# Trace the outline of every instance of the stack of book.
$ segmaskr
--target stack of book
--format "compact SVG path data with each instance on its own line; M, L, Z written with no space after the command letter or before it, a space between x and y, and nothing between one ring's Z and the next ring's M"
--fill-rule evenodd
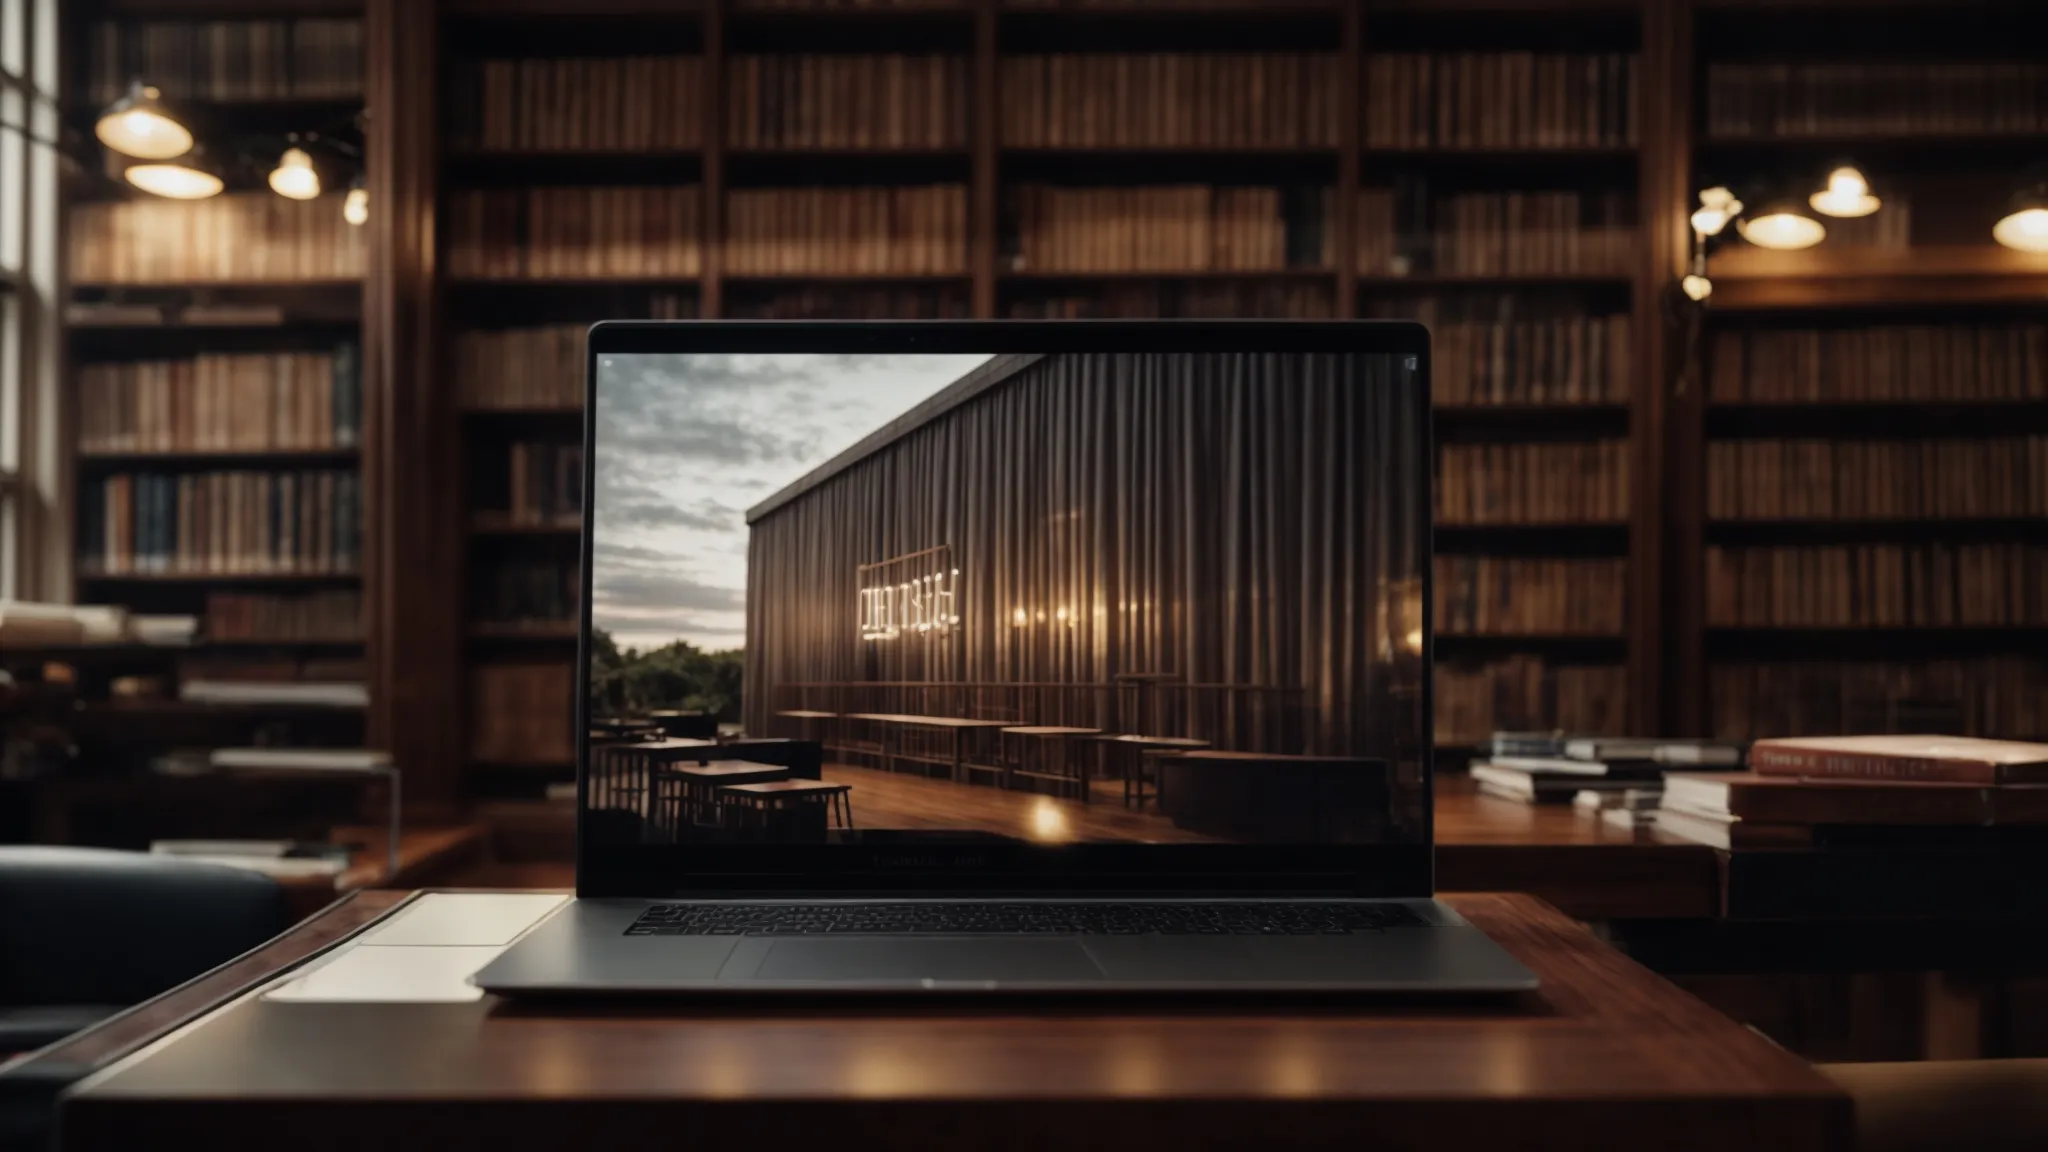
M357 571L361 538L361 483L356 473L323 470L273 473L246 471L173 474L115 474L86 485L81 497L80 568L93 575L177 574L343 574Z
M1631 319L1629 314L1590 315L1574 301L1511 293L1470 292L1368 301L1362 316L1419 320L1430 328L1434 361L1431 401L1438 407L1553 406L1629 403L1631 386Z
M581 515L584 471L584 459L581 445L541 441L516 441L509 446L509 518L519 524L574 523Z
M964 292L918 288L814 286L796 288L738 300L728 298L725 311L733 319L776 320L836 319L844 320L965 319L971 316L971 306Z
M1991 846L2003 841L2002 827L2048 825L2048 744L1923 735L1762 739L1751 747L1747 771L1669 774L1655 823L1660 832L1730 851L1827 848L1946 848Z
M219 642L354 642L362 639L362 595L358 590L346 589L294 595L233 592L209 592L205 602L204 627L207 640Z
M583 401L584 343L587 325L556 325L536 328L460 332L454 338L453 369L457 395L464 410L580 409Z
M1646 738L1587 737L1511 732L1495 734L1490 760L1473 763L1469 772L1483 795L1525 803L1571 802L1596 810L1614 809L1629 815L1615 822L1638 823L1634 813L1651 809L1668 767L1740 764L1743 749L1738 745L1713 741Z
M138 21L132 19L96 21L91 30L89 71L85 78L86 104L105 105L120 97L136 75L144 76L168 98L225 102L290 99L327 101L361 96L365 40L363 20L351 18L306 18L289 20Z
M1574 191L1460 193L1435 196L1423 179L1403 177L1393 188L1361 188L1356 207L1359 274L1373 278L1428 273L1474 278L1526 275L1626 275L1640 239L1631 197L1618 193L1581 193Z

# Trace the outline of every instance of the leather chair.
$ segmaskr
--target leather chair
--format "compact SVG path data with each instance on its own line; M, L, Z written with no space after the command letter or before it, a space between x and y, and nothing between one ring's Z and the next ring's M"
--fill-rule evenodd
M170 857L101 849L40 846L0 846L0 1057L43 1046L209 970L282 932L291 924L285 894L274 880L252 871Z

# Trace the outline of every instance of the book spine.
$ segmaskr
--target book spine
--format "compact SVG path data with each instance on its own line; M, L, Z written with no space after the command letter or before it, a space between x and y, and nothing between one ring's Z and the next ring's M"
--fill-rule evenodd
M1988 762L1828 751L1804 748L1788 748L1760 741L1751 748L1748 759L1750 767L1760 775L1844 779L1997 784L1999 775L1997 766Z

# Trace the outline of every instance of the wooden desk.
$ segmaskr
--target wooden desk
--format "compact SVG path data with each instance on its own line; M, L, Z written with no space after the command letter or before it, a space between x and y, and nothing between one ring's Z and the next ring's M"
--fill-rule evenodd
M903 757L890 738L890 734L898 727L918 727L949 731L951 736L949 768L951 781L960 782L964 777L964 751L962 742L964 734L969 731L1008 728L1015 722L906 714L847 714L846 720L876 722L883 725L882 761L885 770L894 772L893 761Z
M1652 832L1616 830L1565 805L1524 805L1478 794L1468 776L1440 773L1435 778L1436 888L1447 891L1508 890L1533 893L1579 920L1716 918L1721 912L1721 882L1717 853L1702 845L1662 838Z
M60 1127L65 1152L156 1146L325 1149L607 1148L666 1132L745 1147L808 1147L828 1132L834 1148L1204 1148L1254 1145L1429 1150L1511 1147L1769 1152L1847 1149L1851 1120L1848 1099L1807 1065L1636 965L1542 903L1523 896L1466 895L1450 901L1539 974L1543 990L1508 1004L1400 1003L1300 1006L983 1003L703 1007L653 1002L519 1007L487 997L477 1003L324 1005L219 999L282 969L390 904L389 893L357 896L250 957L47 1052L43 1058L89 1065L134 1049L198 1012L195 1023L71 1090Z

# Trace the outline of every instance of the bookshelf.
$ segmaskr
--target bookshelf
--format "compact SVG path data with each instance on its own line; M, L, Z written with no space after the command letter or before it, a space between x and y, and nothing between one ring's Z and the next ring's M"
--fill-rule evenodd
M1539 579L1507 591L1535 615L1441 629L1440 735L1456 745L1502 725L1713 735L1742 715L1809 726L1846 705L1769 701L1825 679L1824 654L1857 683L1893 683L1890 705L1848 714L1881 727L1977 671L2000 671L2005 714L2041 680L2017 652L2037 623L1849 627L1826 621L1716 623L1709 607L1710 557L1788 550L2040 547L2041 512L1979 491L1892 506L1797 505L1741 487L1756 444L1803 445L1775 466L1832 469L1834 493L1859 491L1873 445L2025 444L2048 433L2033 367L1983 377L1977 392L1764 393L1729 375L1728 347L1788 348L1816 333L2028 327L2048 293L2048 260L1992 246L1984 213L2018 183L2048 124L1934 121L1909 133L1803 121L1798 133L1729 130L1730 107L1757 109L1766 64L1989 60L2016 39L2014 2L1843 4L1730 0L1329 0L1325 3L719 0L241 3L226 8L363 12L368 103L409 110L367 134L373 196L366 279L113 283L72 270L76 300L124 307L72 325L75 356L166 360L203 346L234 355L361 332L367 394L360 446L219 457L220 469L358 468L365 477L368 653L377 684L371 719L429 796L518 795L566 774L566 756L527 756L478 718L558 692L572 645L574 521L522 502L567 495L532 465L581 438L581 328L599 318L1338 316L1423 318L1437 334L1438 438L1452 494L1436 543L1446 561ZM1712 181L1799 176L1844 155L1867 167L1889 204L1862 238L1786 254L1720 244L1704 309L1679 297L1695 190ZM1563 486L1561 505L1522 505L1514 467L1591 456L1598 484ZM1565 624L1539 580L1584 569L1609 593L1598 628ZM124 470L205 471L213 463L80 452L80 482ZM206 583L174 573L122 579L151 594L201 595ZM224 103L222 116L289 117L295 98ZM657 95L633 116L613 79L630 76ZM915 227L918 244L878 244L878 221ZM1747 96L1713 102L1732 65ZM1871 231L1910 218L1909 243ZM260 295L270 313L224 308Z
M2023 14L2012 4L1956 7L1898 5L1847 30L1822 7L1788 13L1767 38L1745 36L1742 12L1702 11L1692 28L1693 85L1687 156L1700 185L1744 179L1749 172L1813 173L1851 157L1879 188L1893 227L1879 232L1834 219L1819 246L1791 253L1726 243L1709 259L1716 290L1698 321L1697 383L1672 423L1683 459L1668 530L1681 555L1672 641L1678 672L1673 718L1715 736L1920 729L2038 738L2048 676L2041 659L2038 569L2044 557L2048 363L2043 362L2037 304L2048 291L2048 259L1993 245L1989 228L2045 136L2039 66L2008 51Z
M317 132L346 149L359 143L367 51L360 4L242 4L109 1L66 7L64 125L88 141L100 109L145 74L219 163L226 190L208 200L161 200L128 189L115 165L78 174L65 189L66 357L74 590L77 601L198 618L195 642L171 647L132 644L8 654L17 673L36 661L67 665L80 755L72 770L94 776L101 808L126 795L134 811L107 826L155 836L225 826L193 780L171 771L192 749L255 744L362 747L370 718L365 707L217 701L185 694L201 680L364 682L366 643L361 517L365 441L362 300L372 252L365 234L342 220L342 164L322 161L326 195L288 201L264 187L264 173L295 132ZM250 786L267 795L231 805L260 817L249 829L307 828L356 818L357 789ZM53 795L73 782L51 778Z

